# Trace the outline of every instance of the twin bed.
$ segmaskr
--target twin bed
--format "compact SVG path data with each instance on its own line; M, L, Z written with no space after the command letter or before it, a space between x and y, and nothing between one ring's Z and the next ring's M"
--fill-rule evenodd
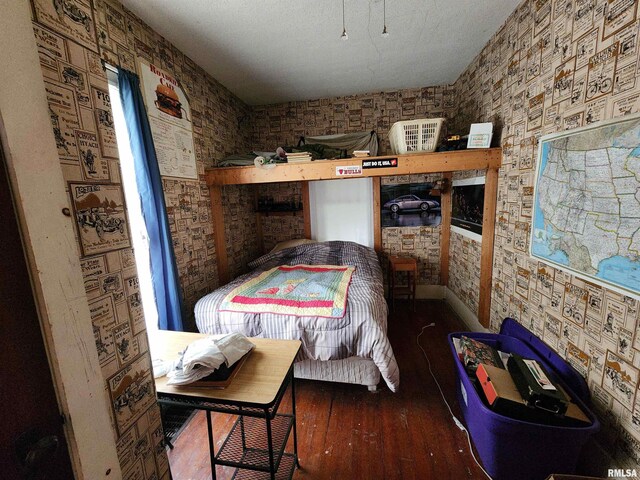
M353 242L331 241L304 244L269 253L260 257L249 264L253 270L200 299L195 307L195 321L200 332L210 334L240 332L248 336L302 340L302 347L294 365L295 377L300 378L350 383L365 385L372 391L376 389L381 376L391 391L396 391L399 386L399 371L387 334L387 305L384 297L382 273L375 250ZM327 266L331 265L356 267L351 277L346 298L346 312L343 317L307 316L251 311L230 311L227 307L228 293L237 291L248 282L282 265L294 266L305 265Z

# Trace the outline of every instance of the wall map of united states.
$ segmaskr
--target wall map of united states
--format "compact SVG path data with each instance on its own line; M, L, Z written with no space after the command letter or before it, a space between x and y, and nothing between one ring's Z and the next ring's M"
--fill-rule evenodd
M541 139L540 155L535 197L531 250L533 256L597 280L640 293L640 118L636 117L625 121L582 130L576 133L556 135Z

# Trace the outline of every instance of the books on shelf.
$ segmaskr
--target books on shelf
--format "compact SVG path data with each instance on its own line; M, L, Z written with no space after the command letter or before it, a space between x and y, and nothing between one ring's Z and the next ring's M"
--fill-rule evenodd
M296 152L294 153L286 153L287 162L290 163L307 162L312 161L312 157L310 153L308 152Z

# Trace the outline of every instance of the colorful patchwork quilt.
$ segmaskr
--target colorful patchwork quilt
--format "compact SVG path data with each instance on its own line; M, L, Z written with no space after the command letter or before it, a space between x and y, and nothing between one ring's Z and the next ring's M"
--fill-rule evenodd
M270 269L240 285L227 294L220 307L221 311L257 313L274 313L286 315L343 318L346 312L348 290L355 267L351 266L316 265L301 265L289 266L283 265Z

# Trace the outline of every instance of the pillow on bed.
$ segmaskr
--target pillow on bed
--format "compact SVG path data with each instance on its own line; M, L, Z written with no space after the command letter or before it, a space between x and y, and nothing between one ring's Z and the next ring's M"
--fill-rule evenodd
M277 243L275 247L269 252L272 253L288 248L290 248L305 244L312 243L316 243L316 240L304 239L293 239L291 240L285 241Z

